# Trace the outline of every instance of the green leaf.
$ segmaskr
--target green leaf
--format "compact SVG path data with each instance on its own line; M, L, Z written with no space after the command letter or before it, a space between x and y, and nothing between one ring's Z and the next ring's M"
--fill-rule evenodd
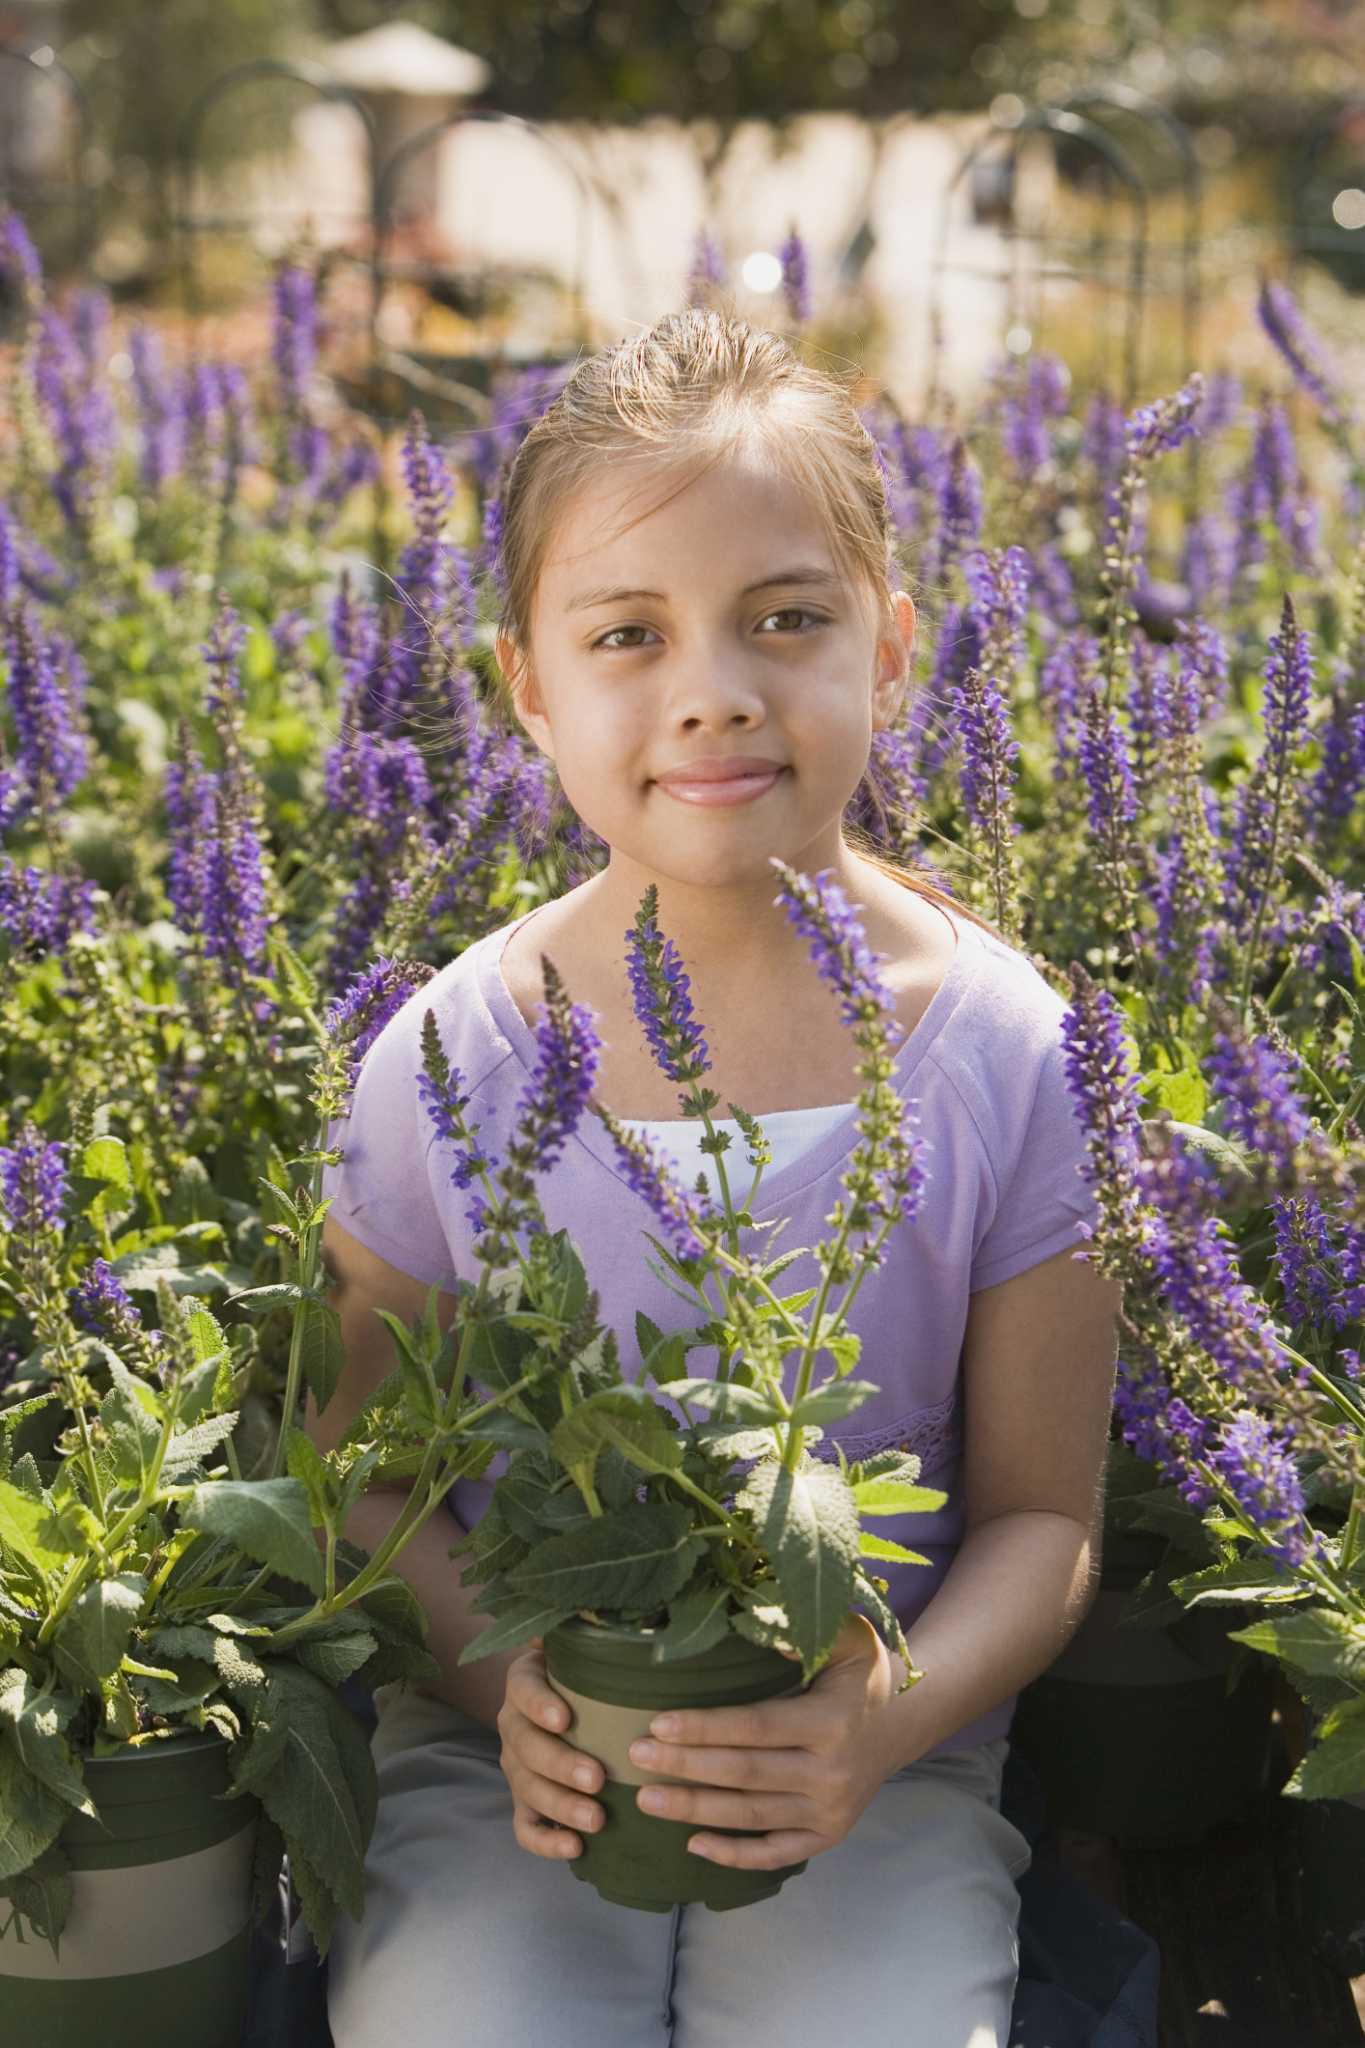
M131 1196L133 1189L126 1148L118 1137L106 1136L93 1139L85 1147L82 1155L80 1171L87 1177L116 1188L121 1193Z
M781 1420L781 1411L765 1392L732 1381L720 1382L707 1378L683 1378L669 1383L668 1396L681 1404L692 1404L717 1420L745 1426L759 1426Z
M324 1562L312 1535L306 1493L297 1478L280 1478L256 1481L216 1481L199 1484L180 1508L180 1524L229 1541L248 1556L320 1594L324 1587Z
M789 1472L775 1458L756 1465L735 1502L750 1513L770 1559L807 1679L811 1678L823 1663L849 1609L859 1542L858 1515L852 1492L842 1472L820 1465Z
M354 1716L321 1679L295 1663L280 1661L271 1666L265 1699L255 1708L254 1727L270 1743L283 1731L283 1741L271 1767L253 1775L252 1788L284 1836L292 1860L296 1844L336 1902L358 1920L364 1909L363 1862L374 1820L378 1791L367 1736Z
M651 1650L651 1660L657 1663L698 1655L723 1639L730 1631L731 1592L729 1588L710 1586L681 1596L670 1603L668 1623L655 1634Z
M1229 1640L1246 1644L1311 1673L1329 1675L1357 1685L1365 1684L1365 1626L1354 1622L1330 1609L1318 1608L1255 1622L1242 1630L1229 1632Z
M0 1894L8 1898L16 1912L28 1921L36 1934L49 1941L56 1961L60 1962L60 1938L70 1912L72 1889L69 1860L58 1841L53 1843L23 1872L0 1884Z
M302 1301L321 1301L321 1297L316 1289L305 1289L299 1282L283 1282L258 1286L229 1296L226 1305L239 1308L252 1317L263 1316L281 1307L290 1306Z
M861 1380L843 1380L831 1383L812 1392L794 1406L791 1418L804 1426L840 1419L860 1406L872 1395L879 1391L875 1383Z
M461 1666L520 1645L537 1636L542 1636L574 1614L574 1607L548 1606L538 1598L529 1597L504 1602L493 1624L466 1644L457 1661Z
M945 1506L948 1498L946 1493L893 1479L878 1477L855 1482L852 1489L859 1516L934 1512Z
M327 1301L309 1301L302 1307L301 1364L305 1383L313 1394L319 1413L325 1409L333 1396L345 1365L339 1312Z
M115 1382L101 1403L99 1413L101 1425L108 1433L114 1471L120 1480L133 1487L144 1488L152 1470L156 1449L161 1437L161 1425L141 1397L152 1392L123 1367L110 1364L110 1372Z
M328 1467L311 1438L300 1427L289 1425L285 1434L285 1462L289 1474L303 1485L308 1499L311 1523L318 1528L327 1528L331 1511Z
M643 1391L623 1388L595 1395L572 1408L551 1431L550 1445L553 1455L570 1472L586 1471L590 1479L600 1453L616 1448L636 1469L653 1475L676 1471L682 1464L683 1448L670 1417Z
M909 1549L890 1539L863 1532L859 1539L859 1554L886 1561L928 1565L932 1561L920 1553Z
M1356 1697L1333 1707L1320 1725L1319 1739L1302 1760L1283 1790L1287 1796L1306 1798L1334 1798L1365 1792L1365 1699Z
M232 1436L238 1417L236 1411L212 1416L188 1430L178 1432L171 1437L161 1468L161 1479L168 1479L202 1464L215 1450Z
M70 1809L64 1801L31 1774L7 1739L0 1738L0 1881L22 1874L57 1839Z
M516 1592L568 1610L584 1607L651 1613L679 1592L694 1568L703 1543L693 1532L690 1511L678 1504L648 1503L596 1518L540 1543L508 1577Z
M212 1314L200 1304L188 1308L186 1319L196 1364L215 1363L227 1352L227 1341L222 1328Z
M352 1630L343 1635L313 1639L306 1637L300 1641L295 1653L300 1663L334 1689L366 1663L378 1647L376 1638L366 1630Z
M51 1510L43 1503L34 1501L7 1481L0 1480L0 1548L8 1549L28 1563L43 1578L68 1566L72 1561L69 1549L57 1546L57 1527Z
M85 1690L98 1690L99 1681L116 1671L127 1649L147 1592L147 1580L138 1573L125 1573L90 1584L76 1599L57 1626L52 1639L55 1660L68 1677Z
M46 1684L39 1686L19 1667L11 1667L0 1673L0 1725L29 1773L72 1808L94 1819L97 1815L63 1732L77 1710L78 1701L68 1695L58 1693Z
M1313 1590L1272 1560L1247 1555L1226 1564L1215 1565L1171 1580L1171 1590L1186 1607L1215 1604L1286 1604L1310 1598Z

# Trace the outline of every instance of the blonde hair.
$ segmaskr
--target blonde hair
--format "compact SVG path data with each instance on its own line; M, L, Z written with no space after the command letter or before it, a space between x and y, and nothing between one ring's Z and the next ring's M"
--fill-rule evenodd
M853 585L871 594L874 610L889 622L898 561L884 472L875 442L859 418L848 386L834 374L806 363L783 337L713 308L693 307L666 315L640 334L584 358L521 443L502 483L500 547L501 629L518 652L513 671L501 679L508 698L529 670L530 628L538 578L565 509L588 482L630 463L688 471L684 484L743 443L758 441L785 475L808 495L823 527L835 563ZM1000 936L990 921L883 854L868 836L844 821L845 837L858 853L891 879Z

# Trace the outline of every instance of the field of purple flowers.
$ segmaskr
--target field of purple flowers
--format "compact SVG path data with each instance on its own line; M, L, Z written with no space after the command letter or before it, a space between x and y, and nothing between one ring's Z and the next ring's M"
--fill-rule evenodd
M321 372L314 280L294 264L276 275L270 365L170 361L154 325L116 333L99 294L50 299L22 223L0 221L0 263L16 306L0 412L0 1476L23 1473L8 1427L56 1379L85 1390L90 1412L49 1447L54 1457L95 1445L111 1356L155 1382L169 1347L207 1332L227 1346L221 1403L240 1417L222 1452L234 1476L277 1472L282 1399L335 1383L337 1321L316 1290L328 1090L411 989L482 933L590 872L604 851L567 808L544 758L492 711L488 678L498 594L498 483L520 437L564 381L562 368L506 376L483 428L444 448L415 417L397 449L339 405ZM1267 283L1258 297L1266 351L1260 389L1212 373L1128 415L1103 391L1077 392L1055 358L1009 360L971 417L911 420L869 389L863 416L880 449L906 577L928 627L903 730L883 735L850 817L876 844L996 921L1068 1000L1069 1069L1102 1205L1094 1256L1126 1285L1114 1456L1145 1477L1138 1524L1173 1536L1155 1596L1259 1608L1240 1640L1280 1659L1315 1713L1317 1739L1290 1786L1310 1797L1365 1790L1365 1390L1360 1379L1365 1251L1365 470L1350 406L1287 292ZM0 1596L0 1658L18 1641Z

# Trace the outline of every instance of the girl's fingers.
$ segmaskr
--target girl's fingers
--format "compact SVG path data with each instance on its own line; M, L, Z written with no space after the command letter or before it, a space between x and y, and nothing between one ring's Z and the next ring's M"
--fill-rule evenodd
M519 1711L538 1726L554 1731L563 1731L569 1724L569 1711L564 1699L545 1681L543 1653L535 1651L524 1655L509 1667L505 1696Z
M605 1821L605 1812L601 1805L529 1770L518 1770L513 1785L514 1805L528 1809L537 1818L557 1822L563 1827L589 1833L595 1832Z
M674 1785L642 1786L635 1796L642 1812L704 1828L736 1829L759 1833L808 1827L813 1816L808 1801L798 1796L758 1792L750 1793Z
M600 1763L561 1738L541 1730L523 1716L512 1722L504 1740L521 1766L563 1786L572 1786L580 1792L595 1793L602 1785L604 1773Z
M582 1839L570 1830L553 1826L524 1805L517 1803L514 1807L514 1838L525 1851L549 1860L567 1860L582 1853Z
M629 1755L635 1765L709 1786L799 1795L815 1788L819 1761L808 1751L789 1748L768 1750L685 1746L640 1739L631 1744Z
M690 1852L727 1867L755 1870L779 1869L806 1860L832 1845L827 1840L804 1830L796 1829L767 1834L748 1840L731 1836L699 1834L689 1839L687 1846Z

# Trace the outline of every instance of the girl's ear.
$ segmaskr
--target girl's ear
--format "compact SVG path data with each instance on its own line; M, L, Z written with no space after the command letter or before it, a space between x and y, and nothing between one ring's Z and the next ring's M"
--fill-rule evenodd
M494 653L497 664L506 684L508 696L514 716L537 748L553 760L548 722L529 660L506 632L499 628L494 637Z
M872 705L874 731L887 729L898 715L908 682L916 628L916 613L913 601L907 592L899 591L892 594L890 623L877 642Z

